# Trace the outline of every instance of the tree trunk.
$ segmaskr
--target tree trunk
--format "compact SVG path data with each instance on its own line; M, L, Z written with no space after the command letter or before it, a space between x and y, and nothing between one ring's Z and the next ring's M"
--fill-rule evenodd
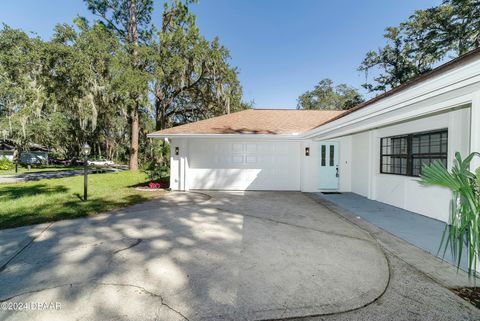
M135 107L132 111L131 120L131 141L130 154L129 169L133 171L137 171L138 169L138 157L139 135L139 117L138 106L136 103L136 109Z
M162 101L162 94L159 82L157 81L155 88L155 114L156 126L156 130L162 130L166 128L166 107L164 103Z
M155 85L155 112L156 130L162 130L166 128L166 107L163 101L163 95L160 81L158 79ZM161 28L162 33L166 33L168 31L168 27L175 13L173 9L168 11L164 12L162 22L162 30ZM160 56L162 43L160 41L159 43L158 49L158 53Z
M132 98L135 102L132 107L131 116L131 130L130 154L129 169L133 171L138 170L138 158L139 136L139 111L138 94L134 94ZM133 57L134 55L133 63L136 64L136 60L138 43L138 36L137 13L137 0L131 0L129 7L129 18L128 39L129 43L133 46Z

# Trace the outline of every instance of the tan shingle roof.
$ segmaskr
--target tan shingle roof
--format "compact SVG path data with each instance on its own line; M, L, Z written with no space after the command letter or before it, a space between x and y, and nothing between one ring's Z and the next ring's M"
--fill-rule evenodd
M343 113L345 111L293 110L271 109L250 109L244 111L233 113L179 126L151 133L150 135L200 134L270 134L274 135L281 134L298 134L309 130L319 126Z

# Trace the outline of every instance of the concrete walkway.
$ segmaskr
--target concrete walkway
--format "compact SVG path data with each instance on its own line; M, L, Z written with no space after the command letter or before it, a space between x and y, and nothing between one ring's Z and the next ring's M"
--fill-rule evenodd
M385 253L389 263L390 271L390 279L386 290L378 299L362 308L342 313L302 318L293 318L288 320L305 321L382 321L388 320L395 321L441 321L464 320L480 320L480 311L451 292L449 288L472 286L480 284L480 279L469 278L467 274L461 270L421 249L358 217L355 213L337 205L314 193L308 193L307 195L318 202L320 206L324 207L348 221L358 226L375 238Z
M0 175L0 183L13 183L27 181L35 181L45 179L59 178L75 176L84 175L84 170L61 170L63 171L39 172L26 173L11 175ZM100 168L96 169L88 169L89 174L97 173L101 173L114 172L120 171L123 169L109 168Z
M316 196L327 200L351 212L355 215L420 248L447 261L451 264L456 266L457 262L453 258L452 250L448 249L443 257L443 248L439 251L442 237L446 224L440 221L412 212L380 202L371 200L354 193L328 194L316 193ZM461 262L460 266L464 271L468 270L468 257L464 255Z
M137 205L112 213L89 218L0 231L0 255L3 259L0 275L0 300L4 303L32 302L49 303L60 309L0 311L0 320L255 320L288 318L300 316L336 314L359 309L372 303L385 293L390 277L390 270L385 253L370 234L301 193L288 193L250 192L246 193L213 193L209 195L194 193L172 193L161 199Z

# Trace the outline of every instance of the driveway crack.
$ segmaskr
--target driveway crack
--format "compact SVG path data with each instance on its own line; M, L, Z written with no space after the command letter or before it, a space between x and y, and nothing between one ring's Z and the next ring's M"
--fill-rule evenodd
M357 240L369 243L376 244L373 237L371 239L358 237L344 234L331 231L322 230L306 226L300 225L295 224L270 218L262 217L249 214L234 212L229 212L224 209L220 208L214 208L214 209L232 214L253 218L266 221L271 222L278 224L286 225L302 229L316 232L350 239ZM360 231L365 233L361 228Z
M136 239L133 243L128 246L124 248L123 248L113 251L113 254L117 254L118 253L132 248L136 246L142 242L142 239L140 238L138 239Z
M156 298L160 299L160 304L181 317L182 318L187 321L191 321L184 314L167 303L162 295L158 294L146 289L145 287L133 284L123 283L113 283L93 281L91 280L89 281L83 282L69 283L57 285L55 286L42 288L19 293L4 299L0 299L0 303L9 301L13 299L21 296L30 294L39 293L43 291L50 290L58 288L65 287L79 286L87 284L94 284L102 286L127 287L135 288L139 290L144 293Z

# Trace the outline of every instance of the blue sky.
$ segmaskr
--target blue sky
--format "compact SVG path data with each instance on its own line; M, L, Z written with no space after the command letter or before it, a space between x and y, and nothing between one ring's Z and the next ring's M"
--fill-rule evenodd
M335 0L298 0L294 1L280 0L202 0L191 8L197 15L198 24L203 34L209 39L218 36L223 44L230 49L232 57L231 64L238 67L246 101L254 100L256 108L295 108L298 96L307 90L312 89L317 82L324 78L331 78L336 83L346 83L358 88L364 81L364 75L356 70L368 50L375 49L385 44L382 36L386 26L396 25L409 17L415 10L431 7L439 4L441 0ZM35 32L45 38L49 38L56 23L70 22L78 14L91 17L82 0L1 0L0 5L0 21L14 27ZM161 3L157 0L157 9L154 15L156 21L160 23Z

